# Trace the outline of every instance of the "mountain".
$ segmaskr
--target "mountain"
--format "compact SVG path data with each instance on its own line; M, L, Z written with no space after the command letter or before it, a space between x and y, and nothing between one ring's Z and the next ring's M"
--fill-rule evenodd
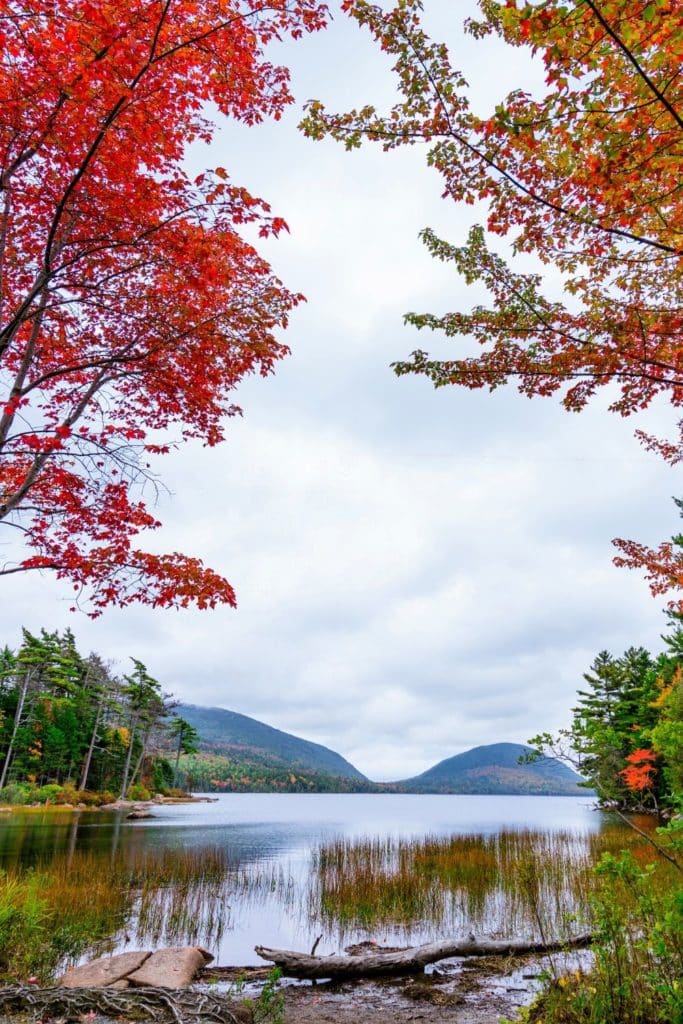
M320 744L305 740L233 711L180 703L176 712L196 729L200 737L198 757L183 759L186 769L201 788L244 791L290 791L327 792L340 791L487 794L577 795L588 792L577 774L554 758L529 764L519 764L518 759L532 749L521 744L499 743L477 747L440 762L417 777L394 783L373 783L339 754Z
M520 764L518 759L532 749L516 743L497 743L477 747L442 761L418 776L399 783L401 787L410 792L438 793L509 794L547 795L579 795L587 792L579 775L555 759L545 759L532 763Z
M346 779L366 781L365 776L339 754L322 745L302 739L267 725L255 719L226 709L203 707L190 704L179 704L175 712L198 731L200 751L249 762L263 761L293 769L302 768Z

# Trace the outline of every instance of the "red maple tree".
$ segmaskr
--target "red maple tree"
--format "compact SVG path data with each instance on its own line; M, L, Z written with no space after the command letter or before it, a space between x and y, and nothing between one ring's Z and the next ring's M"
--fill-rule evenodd
M645 748L640 748L631 753L626 759L628 766L620 771L629 790L636 792L641 792L651 787L657 772L656 764L657 756L652 750Z
M201 0L21 0L0 0L0 520L22 532L26 557L0 568L0 575L49 568L90 598L93 615L107 605L139 601L162 606L235 604L230 583L195 559L178 553L155 556L136 546L139 532L159 526L135 487L150 477L149 456L167 452L174 440L200 439L209 446L222 441L226 418L239 412L229 396L247 373L267 374L288 349L275 336L301 297L288 291L240 232L243 225L258 222L261 236L276 234L287 225L219 167L191 179L181 162L190 142L211 140L215 128L207 106L248 125L279 115L290 100L287 69L270 64L264 53L268 41L321 28L327 12L317 0Z

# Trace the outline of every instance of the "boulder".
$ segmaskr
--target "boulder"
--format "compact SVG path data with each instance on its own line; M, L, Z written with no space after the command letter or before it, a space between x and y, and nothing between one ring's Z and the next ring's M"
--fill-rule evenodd
M139 968L126 976L130 984L136 986L151 986L175 989L184 987L192 982L196 976L213 957L205 951L195 947L170 947L151 954Z
M116 983L141 967L152 955L150 951L131 951L113 956L103 957L84 965L70 969L57 983L63 987L70 988L93 988L108 987Z
M154 818L156 816L147 810L142 809L140 810L133 810L128 813L126 817L129 819L137 820Z

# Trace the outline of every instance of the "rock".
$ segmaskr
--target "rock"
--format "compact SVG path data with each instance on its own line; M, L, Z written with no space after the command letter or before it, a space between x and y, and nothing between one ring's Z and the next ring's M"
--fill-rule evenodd
M139 969L152 955L150 951L132 951L108 957L103 957L88 964L70 969L57 983L63 987L70 988L93 988L108 987L124 978L130 973Z
M136 810L131 811L126 815L127 819L138 820L154 818L156 816L149 811L144 809Z
M106 986L108 988L117 989L115 990L127 989L131 987L127 979L123 978Z
M205 965L213 957L205 951L195 947L172 947L152 953L140 968L127 975L129 983L135 986L150 986L176 989L188 985Z

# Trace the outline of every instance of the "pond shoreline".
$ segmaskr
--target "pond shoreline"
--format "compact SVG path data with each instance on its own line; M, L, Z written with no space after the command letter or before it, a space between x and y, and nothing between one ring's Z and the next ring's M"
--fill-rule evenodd
M101 812L121 810L135 811L140 810L150 811L160 806L213 803L217 802L219 798L208 795L179 797L168 797L160 796L147 800L138 800L118 799L114 802L99 805L38 803L5 805L0 805L0 813L24 813L32 811L43 811L47 810L60 812L79 811L88 811Z
M548 956L531 955L513 960L460 958L449 958L424 972L381 979L358 979L341 982L302 982L283 980L277 983L275 997L277 1008L271 1017L263 1017L264 1024L270 1020L290 1024L399 1024L421 1021L425 1024L451 1024L456 1017L459 1024L498 1024L502 1017L513 1021L521 1008L530 1004L539 990L541 979L553 973L559 975L587 964L575 954ZM263 1011L258 997L272 972L269 968L232 966L220 968L206 968L188 990L226 999L229 1006L248 1005ZM23 1010L2 1018L9 1024L24 1024L29 1018ZM92 1013L91 1024L116 1024L114 1017L101 1013ZM161 1021L159 1016L139 1017L135 1019Z

